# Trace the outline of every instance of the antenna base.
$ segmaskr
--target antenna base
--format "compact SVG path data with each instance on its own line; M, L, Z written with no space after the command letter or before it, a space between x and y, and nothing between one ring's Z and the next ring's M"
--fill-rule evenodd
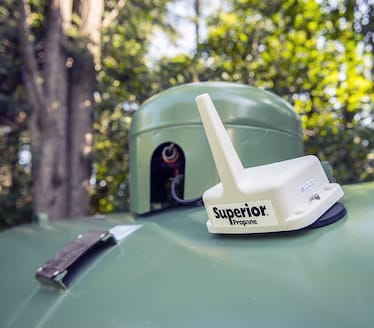
M209 232L214 233L246 234L300 230L313 224L337 202L343 195L343 190L339 184L329 182L317 157L311 155L294 159L246 169L240 185L235 188L226 188L220 183L206 191L203 196L204 203L209 219L207 225Z

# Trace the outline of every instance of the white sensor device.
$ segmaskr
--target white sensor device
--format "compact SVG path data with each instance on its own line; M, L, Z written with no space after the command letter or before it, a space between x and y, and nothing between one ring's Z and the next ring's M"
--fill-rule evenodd
M314 156L307 156L250 168L244 168L236 151L209 95L203 94L195 98L211 150L221 182L204 192L203 200L208 216L207 227L210 233L228 233L232 234L253 233L262 233L298 230L313 224L343 196L343 190L339 184L329 182L318 158Z

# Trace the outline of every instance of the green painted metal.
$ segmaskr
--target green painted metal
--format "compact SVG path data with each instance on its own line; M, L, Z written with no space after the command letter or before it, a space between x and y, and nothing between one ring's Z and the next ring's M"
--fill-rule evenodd
M374 183L345 186L343 202L349 212L345 218L329 226L314 230L284 234L222 236L209 234L205 226L207 218L204 208L175 209L138 217L128 213L112 215L104 219L87 219L39 225L26 225L0 233L0 293L1 297L0 316L0 327L212 327L372 327L374 320L374 286L372 282L374 269ZM100 255L79 273L65 292L41 287L34 277L36 269L80 233L90 230L103 230L118 224L139 224L143 226L118 244Z
M236 150L244 166L249 167L289 159L303 155L302 129L300 119L290 105L281 98L264 90L240 84L217 82L205 82L184 85L167 90L151 98L143 104L135 114L133 118L130 134L130 169L131 175L130 186L131 190L130 207L133 212L141 214L150 211L150 166L152 155L156 148L163 143L170 142L178 144L182 149L186 159L184 193L184 197L188 199L201 195L205 190L219 182L218 176L194 98L201 93L209 93L216 106L221 118L227 129Z

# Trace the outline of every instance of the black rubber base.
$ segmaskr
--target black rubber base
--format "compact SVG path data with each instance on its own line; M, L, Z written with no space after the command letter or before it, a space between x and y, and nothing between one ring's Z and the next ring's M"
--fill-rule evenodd
M258 233L236 234L229 234L225 233L215 234L221 236L226 236L224 237L230 236L230 238L241 238L246 235L256 236L260 237L264 237L280 235L289 235L296 234L303 231L304 232L311 229L320 228L331 224L343 218L347 211L343 204L337 202L312 224L303 228L296 230L278 231Z
M336 203L328 210L316 221L310 225L304 228L305 229L310 229L319 228L333 223L339 220L345 216L346 212L346 210L343 204L340 203Z

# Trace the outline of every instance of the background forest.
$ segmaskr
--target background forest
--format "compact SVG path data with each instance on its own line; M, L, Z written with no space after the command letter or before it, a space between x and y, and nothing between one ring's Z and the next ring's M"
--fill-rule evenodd
M339 183L353 183L374 180L374 94L374 2L370 0L287 0L281 1L259 0L146 0L64 0L3 0L0 9L0 228L31 221L38 216L59 219L128 209L128 149L127 138L132 114L145 99L167 88L188 82L212 80L237 82L264 88L281 96L291 103L302 118L306 151L330 162ZM189 47L177 47L187 38Z

